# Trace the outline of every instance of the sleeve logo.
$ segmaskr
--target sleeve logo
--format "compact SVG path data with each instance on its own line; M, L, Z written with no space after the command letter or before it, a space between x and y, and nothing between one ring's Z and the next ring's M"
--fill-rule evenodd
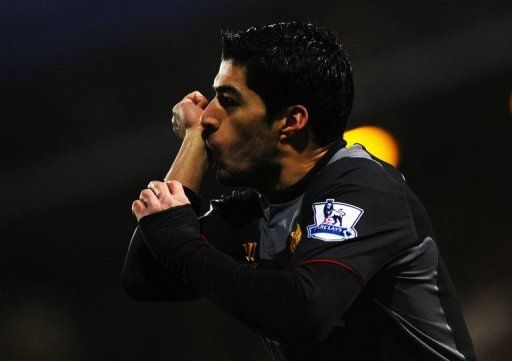
M357 232L354 227L364 212L363 210L352 205L334 201L334 199L326 199L326 202L318 202L313 204L314 218L315 224L307 226L308 237L319 239L323 241L342 241L357 237Z

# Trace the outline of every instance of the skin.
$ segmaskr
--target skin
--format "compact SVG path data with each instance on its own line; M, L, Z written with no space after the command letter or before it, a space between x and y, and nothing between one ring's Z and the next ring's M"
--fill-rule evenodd
M329 145L322 147L316 145L308 127L308 113L306 107L300 104L289 106L272 119L268 119L262 98L246 85L246 68L230 60L223 60L212 85L217 95L210 102L198 91L193 92L184 97L173 109L173 129L177 135L183 137L183 143L164 181L152 181L141 193L139 199L133 202L132 211L138 220L147 215L173 207L189 203L183 189L183 184L198 194L207 169L214 164L218 167L217 178L222 184L252 187L267 195L292 185L301 179L327 151Z
M220 183L227 186L256 186L254 179L258 179L258 188L268 188L267 183L272 183L279 173L279 154L276 146L279 136L278 128L279 122L268 122L266 114L265 105L260 97L245 84L245 69L236 65L229 61L223 61L213 84L216 95L212 102L205 108L200 118L200 122L204 129L205 143L212 160L218 165L217 178Z

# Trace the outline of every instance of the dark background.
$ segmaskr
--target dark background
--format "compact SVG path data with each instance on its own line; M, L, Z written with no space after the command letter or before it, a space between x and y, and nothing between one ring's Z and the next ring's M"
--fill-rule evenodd
M180 142L170 131L170 108L183 96L196 88L211 97L210 87L218 66L220 29L235 29L283 20L310 20L341 33L352 59L356 86L355 106L349 129L368 123L386 128L397 138L401 152L400 168L431 214L439 245L453 278L480 360L511 360L512 313L510 219L512 150L511 121L512 8L509 2L455 1L414 2L410 1L245 1L131 1L56 0L50 1L1 1L0 6L1 161L0 324L0 360L270 360L256 336L204 300L175 304L142 304L129 300L118 283L125 252L135 221L130 212L131 203L150 180L164 177ZM207 195L217 194L220 190L210 178L206 187Z

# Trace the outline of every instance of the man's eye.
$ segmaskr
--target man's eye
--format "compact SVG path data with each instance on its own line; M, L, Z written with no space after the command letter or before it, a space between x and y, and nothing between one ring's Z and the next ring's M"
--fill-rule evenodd
M238 105L237 102L230 98L222 95L218 95L218 99L220 104L224 107L226 108L231 107Z

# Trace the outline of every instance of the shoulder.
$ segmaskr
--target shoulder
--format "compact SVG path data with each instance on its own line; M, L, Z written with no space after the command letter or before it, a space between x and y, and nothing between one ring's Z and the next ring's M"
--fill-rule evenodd
M339 260L358 270L364 279L368 280L371 274L387 260L418 241L412 213L408 202L405 182L399 172L388 164L382 162L366 153L369 156L344 156L332 162L316 175L305 194L301 210L301 222L303 231L303 239L297 248L296 261L321 258Z
M304 196L302 211L305 218L318 223L323 221L323 217L330 220L327 214L339 212L340 216L344 216L343 222L351 221L351 228L356 226L367 233L382 231L391 227L405 229L409 232L413 231L413 218L410 208L406 191L407 187L401 173L390 165L375 158L359 146L356 152L349 149L350 153L333 161L317 174L310 184ZM336 221L333 217L332 222Z
M388 194L393 194L398 197L403 191L405 184L402 174L395 168L389 164L371 155L363 146L357 144L349 148L342 149L334 155L330 163L315 176L305 194L305 198L310 199L342 193L351 192L360 192L378 194L383 195Z

